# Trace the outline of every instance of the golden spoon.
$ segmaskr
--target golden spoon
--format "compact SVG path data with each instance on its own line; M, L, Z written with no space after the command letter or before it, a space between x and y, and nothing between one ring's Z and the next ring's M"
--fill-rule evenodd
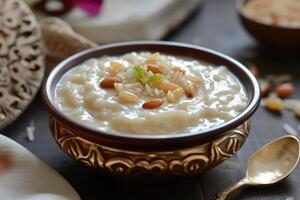
M247 169L246 176L240 181L234 185L226 189L221 193L216 194L216 200L224 200L229 199L232 195L240 190L245 187L250 186L265 186L273 184L279 182L285 178L294 170L297 165L299 161L300 149L300 145L299 141L296 137L291 135L287 135L274 140L269 143L265 145L254 153L250 158L247 165Z

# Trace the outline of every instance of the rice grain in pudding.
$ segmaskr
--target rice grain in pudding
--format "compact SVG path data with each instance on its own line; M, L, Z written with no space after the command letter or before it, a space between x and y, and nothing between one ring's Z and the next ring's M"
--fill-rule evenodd
M215 66L186 58L178 57L156 53L152 54L148 52L134 52L119 56L106 56L90 59L75 67L63 76L56 89L56 98L58 106L66 115L82 124L92 127L102 131L120 134L124 133L131 134L170 134L195 132L217 126L235 117L245 108L248 99L244 89L238 79L224 66Z

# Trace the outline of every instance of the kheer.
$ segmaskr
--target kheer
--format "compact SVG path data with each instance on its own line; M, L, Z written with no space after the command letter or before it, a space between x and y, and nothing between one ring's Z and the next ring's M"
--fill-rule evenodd
M67 116L81 123L105 132L135 134L170 134L195 132L217 126L237 116L246 106L248 99L244 89L238 79L224 66L214 66L210 64L186 58L156 53L152 54L148 52L133 52L119 56L106 56L90 59L75 67L64 75L62 79L58 84L56 90L56 100L59 107Z

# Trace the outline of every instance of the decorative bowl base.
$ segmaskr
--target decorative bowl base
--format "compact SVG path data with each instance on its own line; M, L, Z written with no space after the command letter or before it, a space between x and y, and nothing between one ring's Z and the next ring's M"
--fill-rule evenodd
M250 124L248 120L238 127L229 131L221 137L213 141L188 148L171 151L156 151L150 152L132 151L105 146L96 143L79 136L54 118L50 116L50 127L54 138L62 150L76 160L80 161L86 165L92 167L97 167L106 171L119 175L128 175L132 176L141 175L172 175L187 176L199 174L209 169L214 167L233 155L241 148L245 141L250 130Z

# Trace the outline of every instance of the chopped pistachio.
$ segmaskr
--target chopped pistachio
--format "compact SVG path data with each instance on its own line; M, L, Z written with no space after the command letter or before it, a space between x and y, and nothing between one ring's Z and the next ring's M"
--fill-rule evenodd
M148 83L148 84L153 82L154 81L159 80L164 78L164 75L162 74L157 73L159 74L154 74L148 77L146 83Z
M133 68L133 72L139 81L140 81L144 84L146 81L145 75L147 74L147 71L144 69L139 65L134 67Z

